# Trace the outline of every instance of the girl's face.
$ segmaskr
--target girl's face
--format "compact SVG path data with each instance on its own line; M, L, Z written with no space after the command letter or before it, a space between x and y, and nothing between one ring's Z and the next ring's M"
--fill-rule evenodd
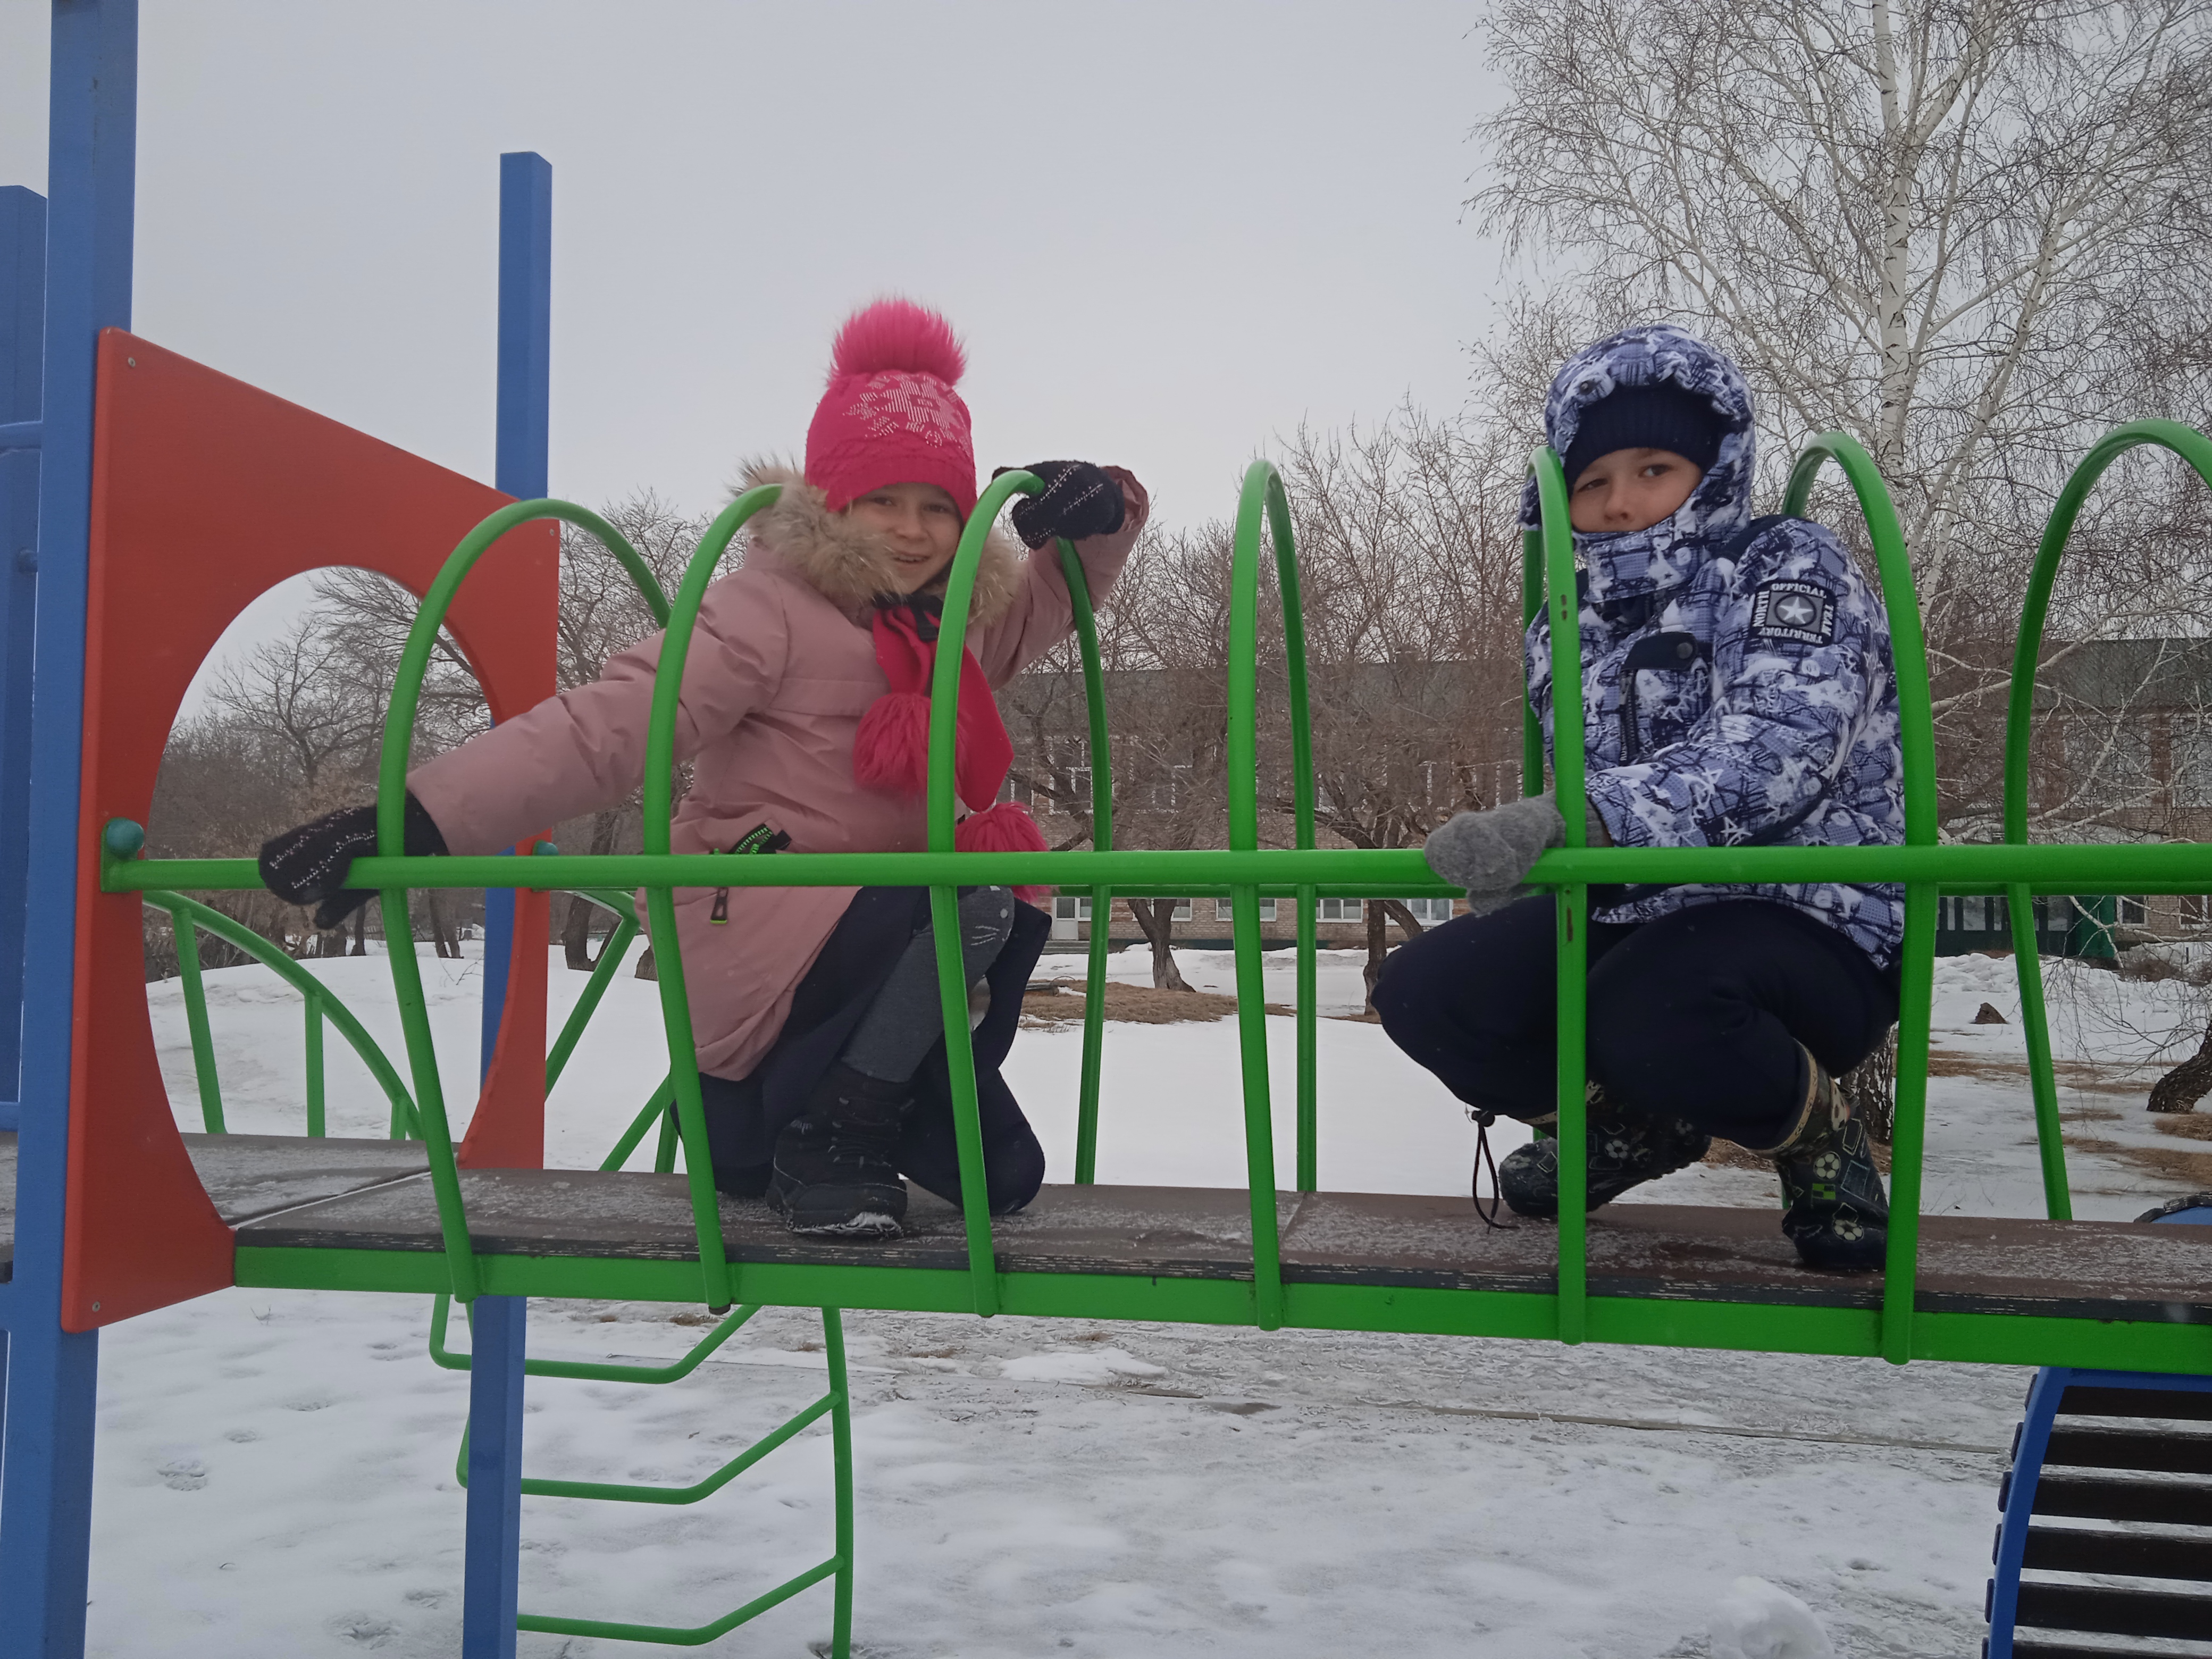
M1629 448L1607 453L1589 465L1570 485L1570 522L1574 530L1586 533L1625 533L1649 528L1672 515L1687 500L1702 476L1701 469L1679 453L1655 448Z
M912 593L926 586L946 570L957 549L963 524L956 502L942 486L921 483L903 483L878 488L855 497L844 511L854 522L878 536L890 550L902 592Z

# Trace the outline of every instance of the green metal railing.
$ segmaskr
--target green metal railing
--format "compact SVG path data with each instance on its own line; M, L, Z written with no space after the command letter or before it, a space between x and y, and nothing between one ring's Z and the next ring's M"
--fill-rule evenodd
M617 924L604 944L582 994L549 1051L546 1064L545 1089L550 1095L623 962L629 947L641 931L629 894L603 890L584 890L572 893L572 899L585 902L615 916ZM539 843L540 847L552 851L550 843Z
M1258 619L1262 530L1272 541L1285 638L1286 689L1292 749L1294 842L1299 851L1315 849L1311 735L1298 577L1289 510L1280 478L1273 467L1261 462L1249 470L1241 495L1233 545L1228 647L1226 765L1229 847L1233 853L1258 851ZM1264 1330L1280 1328L1283 1303L1272 1103L1261 952L1260 891L1255 883L1237 883L1231 887L1237 1010L1253 1249L1255 1322ZM1302 886L1297 892L1297 1162L1300 1190L1311 1190L1316 1178L1317 1036L1315 951L1317 890Z
M697 1285L710 1309L776 1297L744 1294L749 1273L783 1286L793 1270L726 1260L705 1146L672 890L740 885L928 886L936 927L968 1256L961 1304L987 1315L1006 1304L985 1195L967 1005L951 916L957 886L988 883L1087 890L1094 902L1077 1175L1095 1175L1105 931L1097 921L1113 896L1171 892L1232 902L1253 1254L1243 1318L1265 1327L1285 1321L1258 930L1259 900L1289 897L1298 904L1298 1187L1316 1185L1313 915L1318 898L1449 895L1419 851L1316 848L1295 550L1279 480L1261 462L1248 475L1237 514L1231 599L1229 701L1230 847L1174 852L1115 849L1105 715L1086 593L1071 548L1061 546L1082 646L1091 732L1096 845L1087 851L965 854L953 851L953 695L983 534L1012 494L1037 488L1029 474L1004 474L979 501L951 567L933 690L927 851L732 860L669 851L678 696L691 629L708 578L738 528L775 496L772 486L732 502L702 541L672 610L653 692L643 853L628 855L409 859L386 853L356 861L354 879L382 890L389 932L401 939L407 888L500 885L597 891L646 889L671 1056L669 1079L617 1143L617 1167L672 1099L698 1237ZM2027 845L2021 831L1995 845L1938 845L1929 681L1917 602L1895 513L1869 458L1848 436L1829 433L1809 447L1794 469L1784 510L1800 513L1819 472L1833 464L1854 489L1872 544L1891 625L1903 750L1907 831L1902 846L1589 848L1584 843L1579 640L1564 477L1548 450L1534 456L1542 527L1528 537L1523 599L1551 608L1556 706L1554 771L1568 844L1540 859L1528 879L1559 894L1560 1135L1570 1147L1583 1140L1585 942L1590 884L1900 884L1906 892L1892 1223L1879 1312L1717 1303L1695 1319L1631 1320L1618 1297L1606 1299L1612 1338L1882 1354L1893 1360L1945 1348L1954 1316L1915 1310L1935 904L1942 892L2009 892L2017 919L2037 894L2212 891L2212 846ZM1263 537L1271 539L1285 616L1297 844L1257 845L1258 625ZM387 729L379 846L397 848L408 730L428 647L460 577L501 532L538 517L566 518L620 547L601 520L561 502L507 507L465 539L423 604ZM392 952L454 1295L466 1303L479 1285L410 950ZM1520 1334L1577 1340L1591 1334L1582 1159L1565 1158L1554 1294L1437 1292L1476 1300ZM247 888L258 884L251 860L130 861L113 848L102 872L107 890ZM2144 441L2179 449L2211 478L2201 436L2153 422L2113 434L2068 487L2073 508L2109 453ZM2035 1056L2046 1176L2063 1200L2045 1037ZM822 1267L857 1297L896 1299L886 1269ZM2008 787L2025 773L2023 678L2017 674ZM1541 787L1543 744L1532 718L1524 723L1523 787ZM2043 565L2053 564L2072 520L2065 501L2045 541ZM2026 1345L2055 1322L2005 1318ZM2032 959L2022 951L2023 989L2035 1006ZM1299 1297L1320 1308L1324 1287L1299 1285Z
M403 651L386 720L380 762L376 845L386 857L403 850L405 779L422 685L441 630L460 585L480 558L506 533L526 524L551 520L572 524L594 536L623 564L659 623L668 621L667 605L649 567L614 526L590 510L562 501L538 501L514 503L491 514L463 538L426 594ZM478 1281L409 911L406 878L379 888L379 899L402 1025L455 1293L464 1303L475 1299ZM454 884L499 886L514 884L504 870L486 882ZM598 887L597 878L562 885ZM719 1230L714 1237L719 1260Z
M1854 439L1833 430L1811 441L1793 467L1783 511L1802 516L1820 471L1832 462L1853 489L1874 550L1891 637L1892 671L1899 705L1906 848L1935 849L1937 842L1937 790L1930 690L1920 611L1907 550L1891 497L1872 459ZM1898 1058L1893 1086L1890 1218L1884 1272L1880 1351L1893 1363L1903 1364L1910 1358L1917 1276L1938 884L1925 880L1906 882L1900 972Z
M2075 469L2063 486L2043 533L2024 602L2011 674L2006 729L2002 834L2007 846L2027 846L2031 730L2034 691L2049 606L2061 559L2089 492L2116 459L2133 449L2147 446L2164 448L2184 459L2212 487L2212 442L2194 428L2170 421L2154 420L2124 424L2105 435ZM2035 926L2033 884L2016 881L2004 888L2009 911L2047 1212L2052 1219L2070 1219L2071 1207Z
M1093 605L1082 566L1070 544L1063 540L1057 545L1063 576L1069 592L1085 686L1091 788L1092 845L1097 850L1110 850L1113 844L1113 797L1110 741ZM1109 947L1111 887L1091 888L1093 922L1086 961L1086 998L1079 1078L1074 1179L1079 1185L1095 1183L1099 1097L1102 1085L1104 1016L1103 996Z
M180 976L204 1127L210 1134L227 1132L198 940L200 932L210 933L242 951L301 994L305 1006L306 1098L307 1135L319 1138L326 1135L324 1023L334 1024L384 1091L391 1108L389 1134L393 1139L417 1137L421 1132L414 1102L386 1057L343 1000L278 946L225 915L179 893L152 890L144 896L170 915L179 960Z
M614 915L617 924L605 942L586 987L548 1053L545 1090L550 1094L623 961L627 950L642 931L630 894L607 890L573 890L572 896ZM666 1110L673 1097L673 1073L662 1080L619 1137L599 1167L603 1170L620 1170L647 1132L658 1121L662 1130L653 1165L656 1173L673 1170L677 1125ZM548 842L538 844L544 854L554 850Z
M832 1653L842 1656L848 1652L853 1583L854 1491L851 1469L850 1396L841 1315L836 1309L821 1309L828 1387L825 1393L698 1481L678 1485L586 1481L522 1477L519 1486L522 1495L682 1507L710 1497L825 1415L831 1419L835 1507L833 1554L721 1617L695 1627L519 1613L518 1630L681 1645L708 1643L826 1577L835 1575ZM686 1378L761 1310L757 1304L735 1308L682 1357L664 1364L525 1359L525 1373L532 1376L662 1386ZM441 1293L434 1299L428 1346L433 1362L448 1370L470 1370L471 1358L447 1346L451 1297ZM465 1429L456 1460L456 1480L466 1489L469 1439Z

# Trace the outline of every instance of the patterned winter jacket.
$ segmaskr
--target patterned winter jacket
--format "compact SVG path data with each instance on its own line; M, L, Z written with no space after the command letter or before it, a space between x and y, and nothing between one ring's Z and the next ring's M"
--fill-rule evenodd
M1616 388L1669 380L1710 399L1729 426L1715 463L1675 514L1644 532L1574 535L1584 569L1578 579L1588 799L1616 845L1638 847L1896 844L1904 839L1899 724L1888 626L1882 602L1829 531L1800 519L1750 519L1753 441L1748 390L1733 362L1693 336L1668 325L1630 329L1583 349L1566 362L1550 390L1545 420L1552 447L1565 454L1583 412ZM1799 884L1637 886L1593 890L1598 920L1644 921L1692 905L1749 896L1779 901L1842 931L1883 968L1893 963L1902 939L1902 890L1893 885ZM1529 689L1550 750L1553 714L1549 629L1540 613L1524 641ZM1524 523L1536 519L1533 480L1523 499Z

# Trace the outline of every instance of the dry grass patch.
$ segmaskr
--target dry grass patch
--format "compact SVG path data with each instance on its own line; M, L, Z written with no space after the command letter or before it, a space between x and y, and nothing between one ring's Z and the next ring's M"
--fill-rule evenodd
M2069 1148L2094 1152L2137 1169L2156 1179L2199 1189L2212 1187L2212 1149L2131 1146L2099 1138L2083 1137L2070 1139Z
M2165 1134L2200 1140L2212 1140L2212 1116L2192 1112L2185 1115L2161 1114L2153 1116L2159 1131Z
M2028 1079L2027 1062L1930 1048L1928 1073L1932 1077L1966 1077L1985 1082L2026 1085ZM2082 1092L2131 1095L2146 1093L2148 1085L2130 1068L2106 1068L2090 1062L2062 1060L2053 1063L2054 1079L2060 1085Z
M1109 1021L1152 1024L1218 1021L1233 1016L1237 1004L1232 996L1195 991L1171 991L1109 981L1103 987L1103 1017ZM1024 993L1021 1024L1029 1029L1057 1029L1083 1022L1088 997L1082 984L1032 983ZM1268 1004L1267 1012L1286 1014L1293 1012L1285 1005Z

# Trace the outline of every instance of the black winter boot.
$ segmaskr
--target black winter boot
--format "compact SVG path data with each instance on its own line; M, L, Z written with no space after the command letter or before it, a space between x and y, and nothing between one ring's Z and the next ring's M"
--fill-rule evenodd
M897 1237L907 1206L907 1191L895 1163L903 1120L912 1103L912 1085L871 1079L841 1062L833 1065L816 1086L803 1113L785 1127L776 1142L768 1197L782 1212L791 1231L804 1235L859 1239Z
M1790 1131L1776 1146L1748 1149L1772 1158L1780 1180L1785 1209L1782 1226L1806 1266L1826 1270L1860 1272L1880 1269L1885 1261L1888 1206L1868 1131L1832 1078L1806 1052L1803 1055L1808 1086Z
M1699 1161L1710 1147L1710 1136L1680 1119L1653 1120L1611 1103L1595 1083L1586 1091L1587 1208L1595 1210L1635 1187ZM1551 1218L1559 1212L1559 1143L1555 1136L1536 1139L1510 1152L1498 1168L1498 1189L1509 1207L1523 1217ZM1531 1121L1534 1126L1556 1128L1557 1113Z

